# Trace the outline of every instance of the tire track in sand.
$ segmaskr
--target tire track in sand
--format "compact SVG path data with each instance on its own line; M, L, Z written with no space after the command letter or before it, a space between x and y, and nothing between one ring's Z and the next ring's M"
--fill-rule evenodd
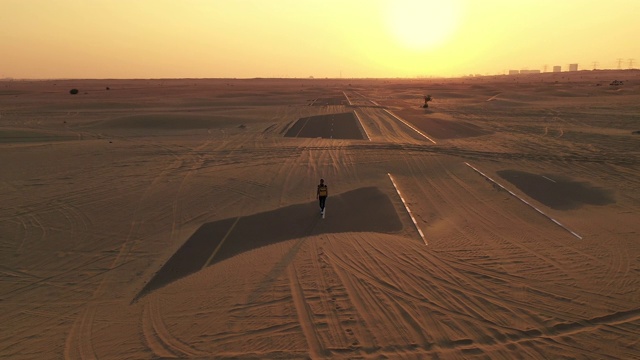
M330 286L324 270L329 270L325 267L320 265L319 259L324 253L321 247L319 249L315 241L311 245L312 250L310 255L313 268L319 275L317 279L319 286L319 301L324 312L324 313L328 319L327 323L330 331L332 345L342 348L346 348L348 340L346 337L346 332L342 328L336 311L339 306L332 301L329 292L331 288ZM325 265L326 261L322 264Z
M477 287L477 299L484 299L485 304L476 309L487 312L497 305L512 314L508 319L519 314L528 315L529 319L523 318L542 334L534 339L544 339L546 334L553 334L565 325L549 328L548 323L538 318L538 314L551 315L562 324L583 323L583 308L567 313L565 303L574 299L589 298L604 303L612 301L605 294L595 293L588 289L578 289L552 285L542 279L516 276L511 276L487 254L483 257L460 259L457 251L451 251L451 258L445 253L441 253L438 258L443 258L435 268L450 274L467 274L464 278L467 284L488 284L489 288ZM593 260L593 256L576 251L574 242L556 243L550 252L546 246L532 246L530 233L536 234L538 229L532 224L519 231L523 239L515 239L506 232L506 228L495 222L495 219L504 219L508 223L518 219L510 214L477 196L477 191L464 183L460 177L445 167L437 172L448 175L439 180L430 179L431 188L423 190L423 197L432 197L434 190L446 194L438 203L455 203L457 212L466 213L460 218L480 220L472 222L479 232L471 232L467 229L459 229L474 238L480 235L484 245L492 244L499 248L509 249L515 260L527 259L531 256L536 257L552 267L553 271L540 274L545 276L564 274L563 282L578 281L574 277L580 269L574 266L575 256L566 254L568 250L573 250L572 254L579 254ZM514 299L498 295L505 293L509 293L511 289L501 289L500 284L522 284L529 294L526 299ZM477 206L469 206L468 202L487 205L486 209L479 211ZM624 261L618 261L621 265L621 273L626 274L628 266ZM412 178L428 177L419 170ZM417 181L408 188L419 188L423 182ZM419 165L416 169L433 168L432 163L427 167ZM539 301L533 302L529 301L531 296L538 297ZM596 331L598 328L586 328L580 331ZM558 232L554 227L543 234ZM474 251L466 246L463 251L467 253ZM567 256L571 258L571 262L563 261ZM627 307L620 303L618 307L623 309ZM467 190L462 193L457 187Z
M98 305L95 301L101 298L111 271L127 263L128 256L133 250L138 239L136 235L140 226L144 220L135 220L141 217L139 214L145 200L149 195L162 181L167 175L174 171L179 170L193 153L194 148L186 154L181 156L176 156L175 160L164 168L158 175L156 175L139 199L133 214L129 231L118 252L108 268L103 273L105 274L99 282L88 303L80 313L77 320L72 326L67 336L65 343L65 354L73 354L78 353L81 359L89 359L98 358L91 344L92 338L92 325L95 313Z
M150 296L145 302L143 310L142 323L143 337L147 346L157 357L164 358L204 357L210 354L200 351L192 347L173 336L167 328L162 319L162 314L157 296Z
M81 310L81 314L76 319L69 333L65 342L64 355L65 359L77 358L82 359L98 359L93 347L91 339L92 335L92 328L96 310L95 306L86 306Z
M451 304L438 301L437 292L444 289L438 285L438 276L429 276L419 264L425 265L425 261L411 261L402 267L401 273L391 268L387 272L381 265L389 264L376 255L368 254L369 251L380 251L382 255L388 252L371 246L363 247L366 239L356 239L353 254L328 252L327 257L339 269L338 274L360 315L367 319L361 324L378 336L372 349L390 349L431 353L435 350L466 350L480 347L499 350L507 346L516 344L525 348L532 341L553 341L559 347L572 350L571 342L566 342L565 337L584 332L595 333L605 328L634 324L640 319L640 309L636 308L573 321L550 323L541 323L534 327L518 328L497 319L488 318L463 307L458 311L453 311ZM455 286L449 286L448 292L453 296L449 301L459 298L465 302L478 300L485 297L484 293L466 292ZM464 329L468 339L452 340L444 327L451 329ZM373 268L360 268L357 261L363 254L377 259L376 264L362 258L362 264ZM406 279L406 275L416 275L417 285ZM444 262L433 263L432 270L443 266ZM414 294L407 286L415 287L419 292ZM397 259L388 258L395 263ZM428 256L432 260L437 257ZM517 303L506 301L513 305Z
M305 338L309 347L309 352L312 358L322 358L328 356L328 352L324 348L321 343L320 337L316 330L317 328L313 320L313 313L307 302L304 292L297 274L295 266L291 265L288 268L289 285L291 290L292 296L299 322Z

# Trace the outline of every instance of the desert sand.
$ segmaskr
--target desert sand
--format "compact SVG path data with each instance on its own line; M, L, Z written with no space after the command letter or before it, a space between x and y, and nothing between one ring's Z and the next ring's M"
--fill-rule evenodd
M0 307L0 357L15 359L155 359L159 358L274 359L446 359L483 358L500 359L640 359L640 133L640 71L583 71L572 73L442 79L280 79L83 80L0 81ZM321 219L314 192L321 176L329 186L326 219ZM421 107L426 94L434 97L427 110Z

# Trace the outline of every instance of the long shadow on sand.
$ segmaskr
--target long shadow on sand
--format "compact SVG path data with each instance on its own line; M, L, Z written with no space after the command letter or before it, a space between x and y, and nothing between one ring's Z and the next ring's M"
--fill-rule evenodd
M402 224L390 199L376 187L367 187L328 197L327 202L326 218L321 218L317 202L293 205L271 211L243 217L230 218L203 224L152 278L134 299L134 301L153 291L207 267L242 253L279 242L325 233L366 232L392 233L402 230Z

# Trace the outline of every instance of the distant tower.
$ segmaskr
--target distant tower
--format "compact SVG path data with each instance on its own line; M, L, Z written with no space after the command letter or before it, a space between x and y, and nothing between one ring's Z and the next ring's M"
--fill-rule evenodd
M578 71L578 64L576 63L572 64L569 64L569 71L572 72Z
M546 73L548 69L548 65L546 63L543 67L543 72Z
M623 60L622 58L617 58L618 66L617 64L617 69L621 69L621 65Z
M561 72L561 66L553 66L553 71L554 73L558 73Z
M636 60L631 58L629 60L628 58L629 64L629 69L633 69L633 62Z
M593 70L597 70L597 67L599 63L597 61L593 61L595 62L592 62L593 68Z

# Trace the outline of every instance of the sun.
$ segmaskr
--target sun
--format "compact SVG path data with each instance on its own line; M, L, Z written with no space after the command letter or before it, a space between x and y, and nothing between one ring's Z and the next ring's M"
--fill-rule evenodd
M387 3L385 16L390 31L400 44L412 50L425 50L437 47L447 42L458 27L459 17L459 4L454 0L392 0Z

